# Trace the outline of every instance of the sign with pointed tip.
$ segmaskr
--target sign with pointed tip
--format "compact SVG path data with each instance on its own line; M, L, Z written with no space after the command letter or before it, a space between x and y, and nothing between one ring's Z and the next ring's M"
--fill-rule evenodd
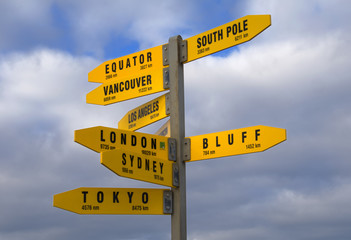
M103 84L86 95L86 102L91 104L104 105L120 102L131 99L167 90L163 83L163 60L169 58L163 55L163 45L155 47L122 57L104 62L88 74L88 81L93 82L98 82ZM271 25L271 15L249 15L186 39L187 45L187 59L186 63L237 45L252 39Z
M259 34L271 25L271 15L249 15L204 32L187 39L188 49L188 60L185 62L189 62L242 43L249 41ZM107 83L110 81L123 78L127 79L133 76L145 76L147 71L162 73L163 67L163 45L158 46L104 62L88 73L88 82Z
M161 128L154 134L167 137L170 137L170 120L168 120L165 124L161 126Z
M92 104L102 105L106 105L140 97L148 95L167 90L164 88L163 79L163 71L162 69L158 71L151 71L147 70L142 73L133 73L128 76L122 77L106 82L90 92L86 96L86 102Z
M163 66L162 49L162 45L145 50L144 50L131 54L118 58L106 61L88 73L88 82L106 83L113 80L124 78L130 78L130 76L134 76L139 75L143 76L148 75L143 72L158 72L162 73Z
M155 135L113 128L98 126L96 127L87 128L85 129L75 130L74 137L74 141L92 150L100 153L101 152L118 149L122 149L130 151L147 156L153 156L162 159L168 159L168 138L163 136L159 136Z
M286 130L284 129L260 125L257 126L232 130L196 136L190 137L191 155L191 161L203 160L250 153L260 152L272 147L286 140Z
M252 39L263 31L271 25L271 15L249 15L228 23L215 28L194 36L187 39L188 49L188 58L187 62L189 62L209 55L223 50L240 44L248 41Z
M125 177L152 183L166 186L173 187L172 161L160 159L152 156L147 156L131 152L124 149L118 149L110 151L101 152L101 164L103 165L121 177Z
M79 214L121 214L144 215L164 215L164 194L171 194L168 189L150 189L128 188L79 188L54 195L53 202L53 206L59 208Z
M169 93L166 94L161 96L138 107L128 112L118 123L118 128L133 131L137 130L150 124L158 121L170 115L167 112L167 107L166 100L169 99Z

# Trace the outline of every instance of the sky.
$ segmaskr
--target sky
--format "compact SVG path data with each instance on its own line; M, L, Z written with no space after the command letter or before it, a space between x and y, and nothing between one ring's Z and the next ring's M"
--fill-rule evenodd
M74 142L74 130L97 126L117 127L118 121L130 110L160 95L156 94L106 106L86 104L85 99L87 93L100 85L88 81L88 73L105 61L167 43L170 37L180 35L185 39L247 15L271 14L272 25L251 41L184 65L185 97L185 127L186 137L260 125L287 129L287 141L263 152L187 163L187 235L189 240L209 239L226 240L278 240L351 239L351 172L350 149L351 123L350 67L351 45L351 2L344 0L288 0L284 1L264 0L235 1L225 0L210 1L160 0L141 1L99 0L29 0L0 0L0 192L0 239L9 240L73 239L80 240L102 239L153 240L170 239L171 225L170 216L96 215L80 215L53 207L53 195L81 187L156 188L161 186L118 176L100 164L98 154ZM144 127L140 132L154 133L166 120Z

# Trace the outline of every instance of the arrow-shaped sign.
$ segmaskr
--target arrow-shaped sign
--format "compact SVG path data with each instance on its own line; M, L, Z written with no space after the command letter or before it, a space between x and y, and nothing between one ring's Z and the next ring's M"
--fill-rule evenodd
M164 62L168 57L162 53L164 49L167 53L167 49L165 44L122 57L104 62L88 74L88 81L104 83L97 88L87 94L86 99L87 103L102 105L106 105L123 101L167 90L168 86L163 82ZM270 15L249 15L186 39L187 45L187 60L185 63L201 58L248 41L255 37L271 25L271 19Z
M90 92L86 96L86 102L88 103L100 105L106 105L144 96L155 93L167 90L164 86L163 77L163 73L162 69L156 69L156 71L152 70L153 71L147 70L142 73L133 73L128 76L122 77L106 82Z
M167 99L169 99L169 93L161 96L138 107L128 112L118 123L118 129L126 129L132 131L134 131L169 116L169 111L167 111Z
M170 137L170 121L169 119L166 123L161 126L159 130L157 130L155 134L158 135L163 136Z
M248 41L252 39L263 31L271 25L271 15L249 15L228 23L215 28L194 36L187 39L188 49L188 58L187 62L189 62L209 55L220 51L240 44Z
M54 195L53 206L79 214L129 214L146 215L153 214L162 215L171 213L172 209L171 200L171 192L167 189L149 189L127 188L80 188Z
M286 140L286 130L284 129L259 125L257 126L220 132L190 137L191 145L191 161L203 160L208 159L230 156L249 153L260 152L272 147Z
M173 187L173 181L172 166L173 162L166 160L161 159L151 156L147 156L122 149L115 149L117 150L102 152L101 155L101 163L106 167L115 173L120 176L134 179L149 182L166 186Z
M249 15L223 25L186 39L188 46L188 58L187 62L189 62L239 44L249 41L259 34L271 25L271 15ZM163 45L155 47L114 59L106 61L88 73L88 81L91 82L106 83L112 80L124 77L131 78L131 76L142 75L146 75L145 72L149 71L161 73L163 68Z
M158 72L162 73L164 66L163 67L162 49L162 45L155 47L145 50L114 59L106 61L91 71L88 75L88 81L91 82L106 83L112 80L119 79L123 77L129 78L132 76L141 75L146 75L145 72Z
M168 139L167 137L125 130L120 130L120 129L98 126L84 129L76 130L74 136L74 141L94 151L99 152L107 151L112 150L123 148L123 149L147 156L153 156L162 159L168 159Z

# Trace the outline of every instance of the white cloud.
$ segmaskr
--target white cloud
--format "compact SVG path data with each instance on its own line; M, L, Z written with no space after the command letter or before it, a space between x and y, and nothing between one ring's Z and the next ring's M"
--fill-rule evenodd
M350 213L347 207L351 197L349 173L351 168L348 151L351 122L349 68L351 49L349 45L350 33L346 18L346 2L340 1L336 4L325 1L290 1L283 3L272 1L251 1L246 10L248 14L265 13L272 14L272 26L248 43L244 44L224 57L208 57L185 65L186 117L186 131L188 136L258 125L287 128L288 141L262 153L253 154L189 163L187 169L188 229L189 239L324 239L347 239L350 235ZM44 48L25 53L9 53L0 57L0 143L1 149L0 188L4 197L0 199L0 206L5 206L0 219L0 238L13 239L38 239L89 238L109 239L116 236L116 230L121 238L169 239L170 221L169 216L79 216L52 208L52 194L83 186L149 187L149 184L119 177L100 165L98 154L73 142L73 130L100 125L116 127L119 119L129 110L147 101L151 96L108 106L86 105L85 94L99 85L87 82L87 73L102 62L93 58L77 57L61 51ZM85 1L86 5L69 1L58 3L68 15L79 42L86 40L81 49L97 46L93 51L100 51L106 44L105 37L112 33L130 33L130 39L139 39L142 46L168 40L168 34L178 28L185 29L184 22L191 21L188 15L194 6L187 6L182 21L173 25L178 11L172 12L175 2L159 4L156 15L144 1L134 10L135 2Z
M293 12L300 7L294 5L291 12L276 14L272 9L272 26L250 42L242 45L238 51L234 51L227 57L207 57L186 66L185 77L187 97L187 132L188 136L263 124L287 129L287 141L262 153L206 161L188 165L189 228L193 229L190 235L190 239L255 239L259 238L280 239L325 239L336 238L345 239L350 234L346 227L350 220L347 216L341 213L347 206L350 196L348 192L350 164L346 153L341 149L347 149L350 130L349 90L351 86L348 75L349 56L351 52L348 42L349 34L341 24L334 23L337 27L322 31L318 28L330 20L324 19L313 28L305 36L303 27L297 28L309 20L306 13L303 19ZM271 2L268 6L283 7L275 2ZM338 178L345 178L345 183L338 182Z
M188 113L189 135L203 134L208 132L199 132L196 122L200 119L207 122L209 132L215 127L217 132L224 124L241 127L246 127L248 123L257 125L265 123L269 117L267 113L275 115L278 124L282 127L291 121L301 119L301 114L307 114L311 117L323 119L331 117L330 112L345 107L344 101L347 96L345 90L351 86L347 76L348 57L351 52L347 42L337 38L326 37L322 39L317 39L312 43L304 41L271 43L254 45L241 48L241 52L234 52L226 58L210 57L186 66L185 77L186 91L188 95ZM311 107L310 112L302 113L302 111ZM291 115L289 119L284 114ZM347 111L342 115L347 115Z
M117 127L117 122L131 107L127 104L121 104L117 106L97 106L85 104L85 94L99 85L87 82L87 73L99 64L91 58L77 57L61 52L45 49L41 49L27 54L10 54L0 60L0 81L2 90L0 96L0 108L1 154L0 187L5 198L0 198L0 205L4 206L0 220L0 237L8 239L19 239L26 234L27 239L46 239L49 234L52 239L75 235L80 236L83 231L78 225L72 224L72 215L52 207L52 198L54 194L82 186L119 187L143 186L138 182L119 178L99 163L99 155L73 142L73 132L78 129L100 125L113 127ZM82 222L99 226L101 230L108 225L109 220L101 216L94 220L79 220L79 226ZM149 229L155 231L168 221L161 220L161 224L157 226L145 226L144 233ZM107 229L104 233L113 237L114 232ZM127 229L130 222L126 221L123 228ZM160 217L155 216L153 221L160 221ZM142 225L144 220L140 219L138 225ZM37 232L42 232L39 238Z

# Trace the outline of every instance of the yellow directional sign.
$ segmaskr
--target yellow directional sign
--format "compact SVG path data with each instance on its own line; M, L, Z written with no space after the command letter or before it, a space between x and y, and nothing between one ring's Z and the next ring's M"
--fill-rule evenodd
M260 125L257 126L220 132L196 136L190 137L191 145L191 161L203 160L208 159L242 154L260 152L272 147L286 140L286 130L284 129L265 126Z
M167 189L149 189L127 188L78 188L69 191L54 195L53 206L79 214L136 214L145 215L143 214L152 215L164 215L164 197L165 191L170 191Z
M161 159L151 156L147 156L122 149L115 149L117 150L102 152L101 155L101 163L106 167L115 173L120 176L134 179L149 182L166 186L173 187L172 166L173 162L166 160Z
M163 124L159 130L156 130L158 131L154 134L167 137L170 137L170 120L168 120L164 125Z
M166 99L169 98L169 93L161 96L138 107L130 111L119 121L118 126L119 129L124 129L134 131L169 116L166 110Z
M139 76L147 75L143 73L152 70L152 72L162 72L163 67L162 50L162 45L152 48L128 55L115 59L110 60L103 63L96 68L89 72L88 77L88 81L91 82L105 83L111 80L119 79L122 77L127 77L141 75Z
M117 149L122 149L130 151L147 156L151 156L156 157L162 159L168 159L168 138L163 136L159 136L150 134L135 132L113 128L98 126L84 129L76 130L74 136L74 141L88 148L97 152L101 152L106 151Z
M187 62L189 62L197 59L217 52L242 43L250 40L263 31L271 25L271 19L270 15L249 15L228 23L215 28L194 36L187 39L188 49L188 58Z
M163 71L161 70L154 71L146 70L141 73L135 73L106 82L90 92L86 96L86 102L92 104L102 105L106 105L123 101L147 95L159 92L166 90L163 84Z

